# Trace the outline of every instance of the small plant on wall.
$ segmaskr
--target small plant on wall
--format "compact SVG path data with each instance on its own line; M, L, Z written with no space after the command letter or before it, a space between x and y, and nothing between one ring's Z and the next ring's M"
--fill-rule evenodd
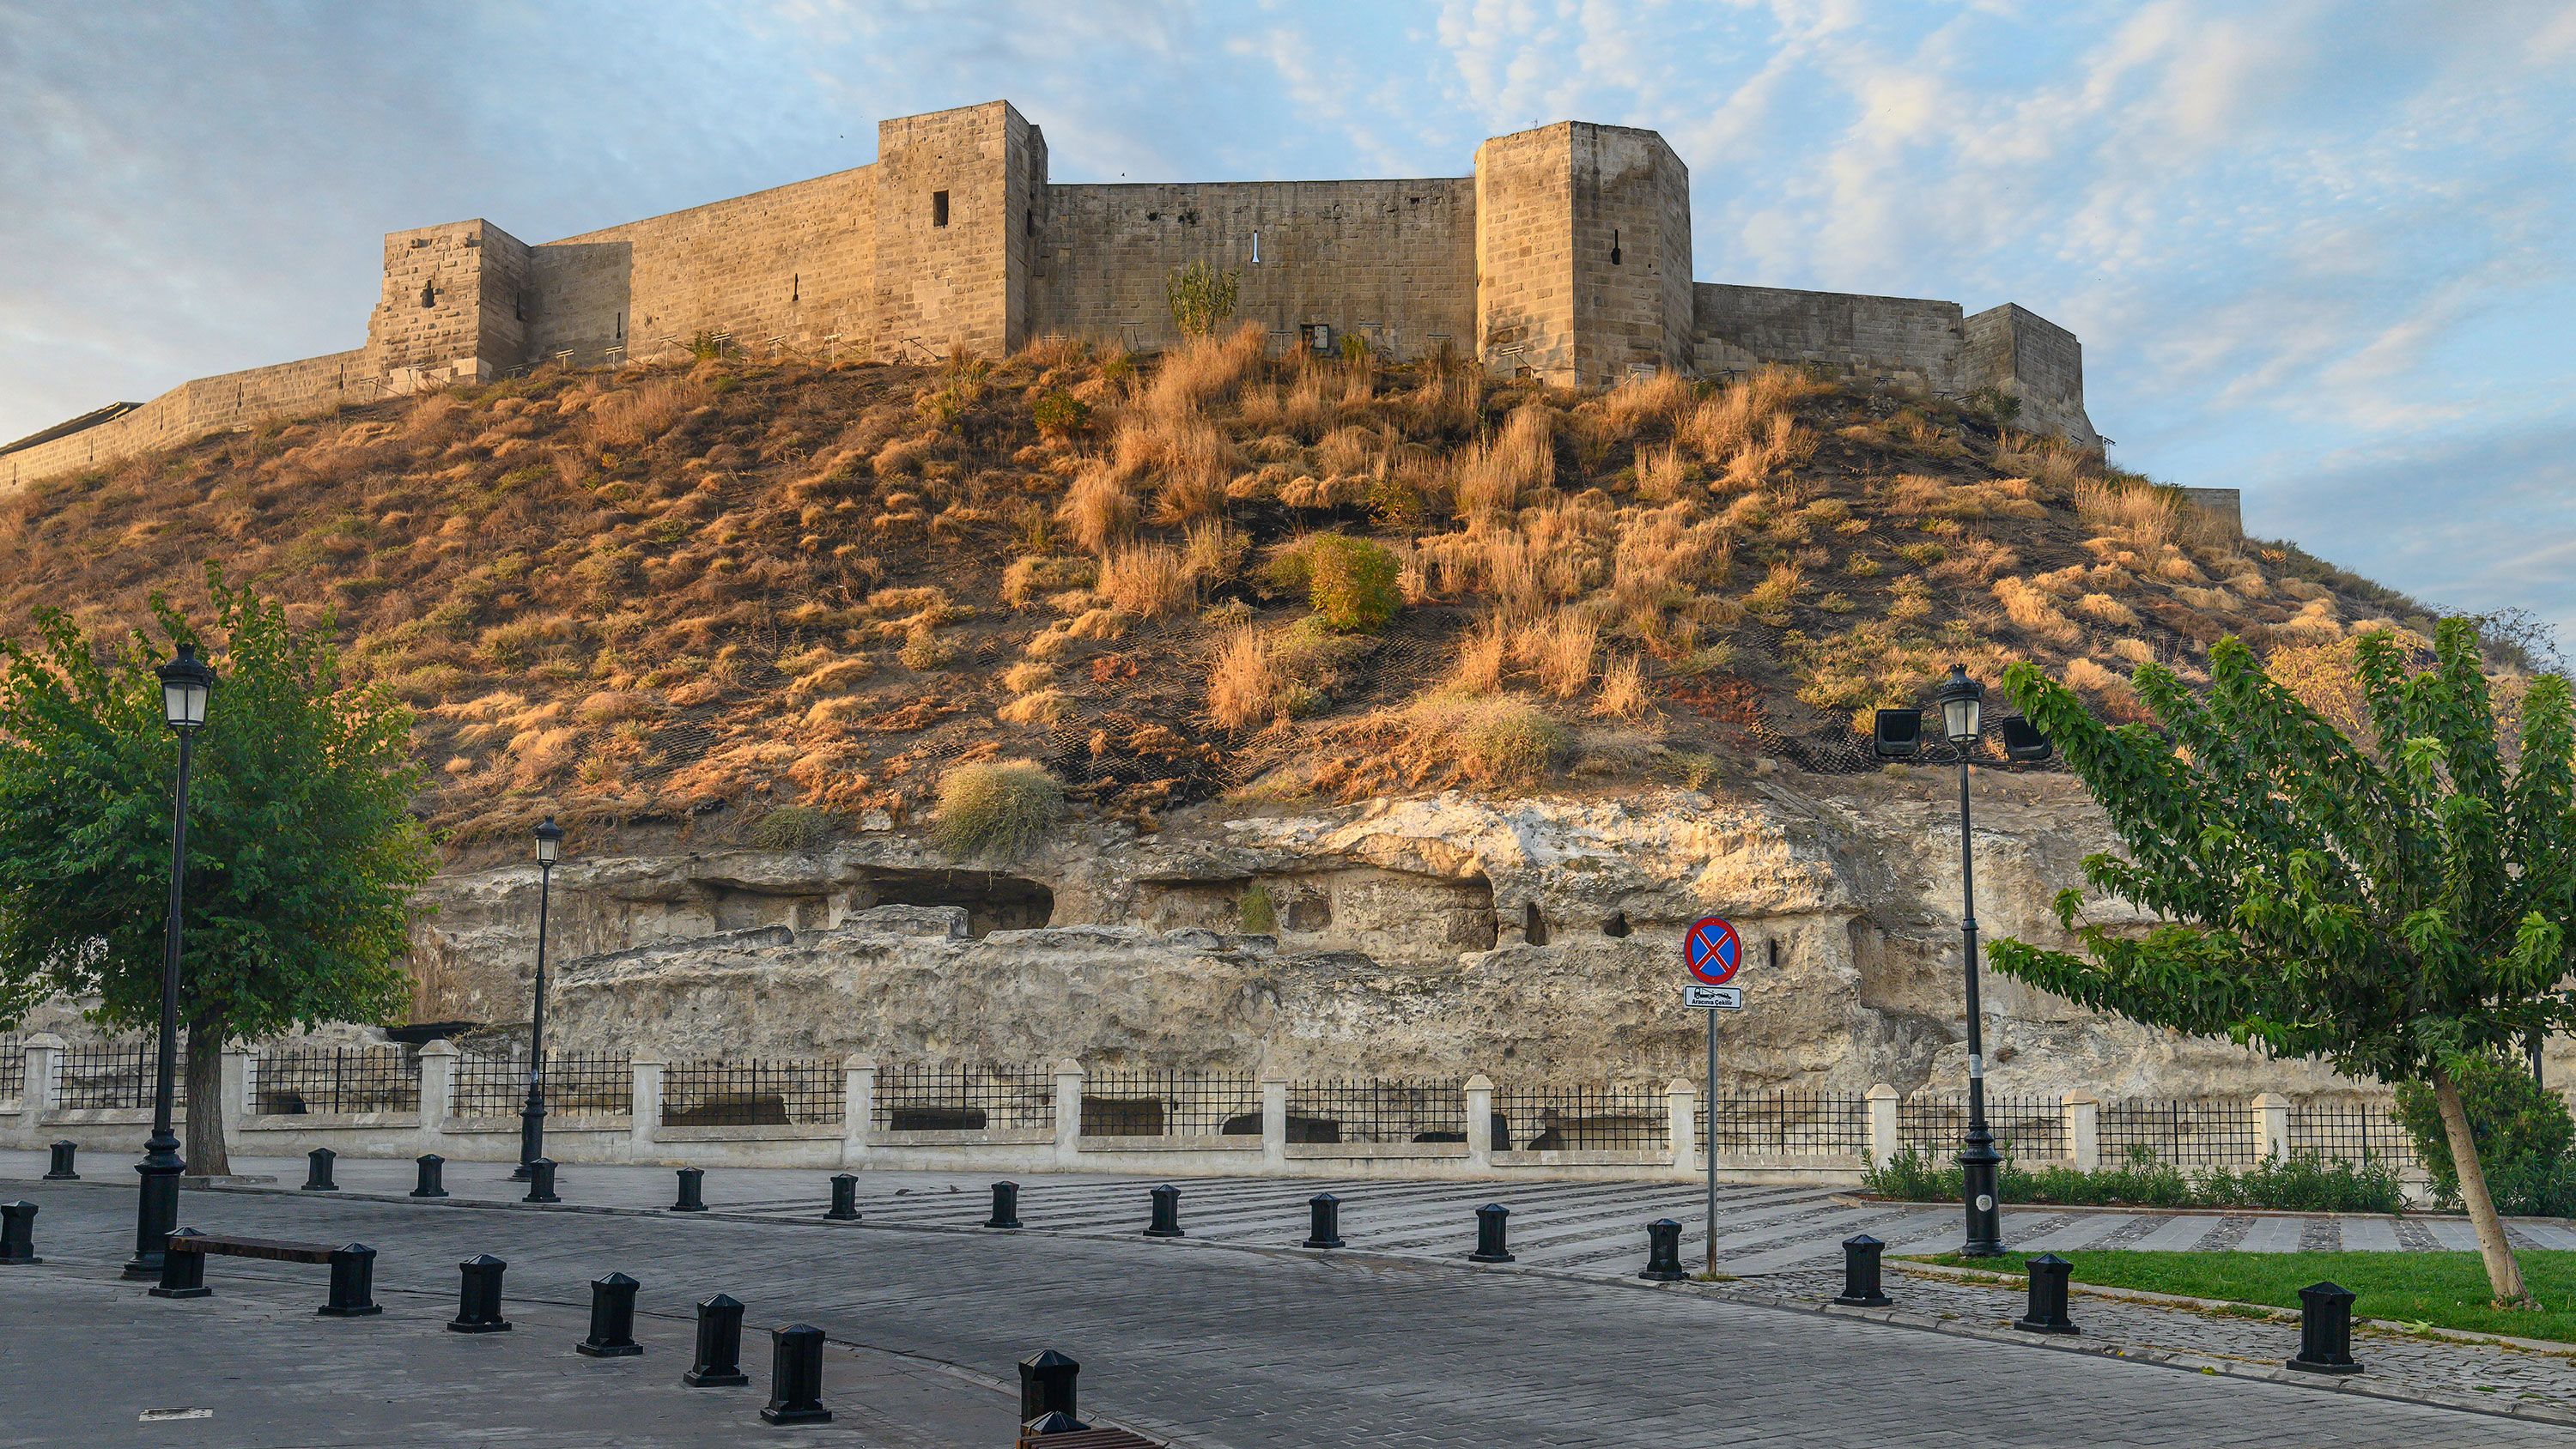
M1167 296L1176 328L1186 337L1211 336L1236 311L1240 273L1236 268L1220 271L1205 262L1195 262L1174 271L1167 280Z

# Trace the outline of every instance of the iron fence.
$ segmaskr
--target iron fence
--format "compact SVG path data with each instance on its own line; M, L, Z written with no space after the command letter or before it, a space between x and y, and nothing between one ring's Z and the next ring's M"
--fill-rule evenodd
M416 1112L421 1102L417 1055L401 1046L370 1046L353 1048L283 1048L264 1051L253 1060L251 1084L253 1111L262 1114Z
M2035 1161L2059 1160L2069 1157L2063 1102L2047 1098L1989 1095L1984 1113L1998 1153L2008 1158ZM1947 1161L1958 1153L1969 1123L1965 1094L1918 1092L1898 1104L1899 1147L1936 1161Z
M871 1126L886 1131L969 1131L1003 1129L1051 1129L1055 1121L1054 1078L1050 1069L1029 1067L897 1067L878 1070Z
M666 1067L659 1118L665 1126L730 1126L838 1124L845 1120L845 1072L836 1060L781 1060L744 1062L678 1062Z
M25 1077L24 1040L17 1035L0 1035L0 1099L22 1099L24 1095Z
M1668 1099L1663 1088L1650 1086L1518 1086L1498 1089L1494 1095L1494 1149L1661 1152L1670 1153L1671 1117Z
M153 1107L157 1081L157 1043L150 1038L122 1042L94 1043L68 1047L57 1056L56 1107L69 1110L144 1109ZM173 1082L174 1109L186 1103L185 1056L186 1044L183 1038L178 1045L180 1069Z
M1258 1138L1261 1131L1261 1103L1258 1079L1252 1075L1133 1072L1094 1070L1086 1073L1080 1109L1082 1135L1134 1137L1247 1136Z
M2100 1157L2105 1165L2119 1165L2141 1155L2182 1168L2249 1164L2257 1159L2256 1110L2246 1099L2131 1100L2106 1104L2100 1108L2098 1140Z
M1715 1151L1720 1154L1777 1157L1860 1155L1867 1151L1867 1099L1856 1094L1782 1092L1740 1093L1715 1101ZM1694 1113L1695 1143L1708 1143L1711 1103L1701 1102Z
M1294 1143L1465 1143L1465 1095L1463 1079L1364 1079L1291 1083L1287 1096L1287 1141Z
M632 1063L627 1053L548 1052L545 1065L544 1094L548 1112L572 1115L632 1116ZM526 1053L468 1053L457 1057L452 1113L461 1118L516 1117L525 1105L530 1064Z
M2293 1104L2288 1114L2287 1148L2291 1155L2311 1154L2325 1161L2376 1162L2404 1171L2418 1169L2421 1163L2412 1137L2385 1108L2369 1104L2305 1102Z

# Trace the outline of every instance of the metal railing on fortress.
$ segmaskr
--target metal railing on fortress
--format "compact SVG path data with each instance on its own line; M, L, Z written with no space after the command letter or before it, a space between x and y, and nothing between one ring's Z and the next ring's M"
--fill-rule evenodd
M837 1059L736 1062L710 1061L673 1062L665 1070L662 1081L659 1121L666 1126L826 1125L843 1123L846 1114L845 1073Z
M1716 1152L1726 1156L1789 1158L1860 1155L1868 1149L1868 1103L1859 1094L1775 1092L1739 1094L1695 1105L1694 1143L1708 1142L1712 1104L1715 1108Z
M1492 1147L1496 1150L1670 1152L1671 1110L1665 1090L1652 1086L1594 1086L1516 1085L1494 1091Z
M2247 1099L2212 1098L2187 1100L2137 1100L2104 1104L2100 1109L2098 1136L2099 1157L2104 1166L2117 1166L2141 1157L2187 1169L2251 1164L2258 1156L2258 1114Z
M1466 1142L1466 1102L1463 1078L1333 1080L1290 1083L1287 1094L1286 1140L1292 1144Z
M0 1035L0 1100L21 1100L25 1094L25 1069L24 1042L22 1038L14 1035Z
M1252 1075L1086 1070L1081 1099L1080 1135L1098 1137L1260 1136L1262 1105L1258 1079Z
M549 1114L616 1116L632 1116L633 1083L630 1059L627 1053L547 1053L543 1093ZM452 1113L459 1118L492 1118L517 1116L524 1107L527 1093L528 1057L522 1054L464 1054L456 1059Z
M1986 1100L1986 1119L1999 1153L2015 1160L2050 1161L2069 1158L2064 1107L2059 1100L1991 1095ZM1917 1093L1903 1101L1897 1110L1899 1147L1939 1164L1955 1158L1967 1129L1968 1115L1965 1094Z
M2288 1114L2286 1146L2291 1157L2311 1155L2324 1160L2383 1164L2404 1173L2420 1169L2419 1156L2411 1136L2385 1108L2363 1103L2306 1103L2294 1103Z
M260 1052L251 1063L248 1087L252 1113L263 1115L296 1115L318 1113L417 1112L420 1105L420 1082L417 1055L399 1045L346 1048L274 1048Z
M1031 1067L957 1068L895 1067L878 1069L870 1127L882 1131L976 1131L1006 1129L1052 1129L1055 1122L1054 1077L1049 1069Z
M153 1108L157 1078L157 1043L148 1037L126 1041L69 1046L57 1056L54 1105L61 1110L136 1110ZM173 1083L174 1107L186 1105L185 1046L184 1038L178 1045L179 1068Z

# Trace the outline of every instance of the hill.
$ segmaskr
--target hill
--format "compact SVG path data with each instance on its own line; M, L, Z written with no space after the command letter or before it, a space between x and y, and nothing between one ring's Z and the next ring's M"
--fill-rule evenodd
M1448 365L1265 354L1250 332L1144 359L1053 340L1001 361L820 366L708 356L685 368L545 373L202 442L0 501L0 628L56 602L92 626L137 624L151 591L198 597L208 558L313 616L335 614L356 665L420 709L419 743L437 778L423 809L462 840L517 833L541 805L572 821L675 821L716 838L796 845L870 816L916 816L945 768L970 759L1034 757L1095 809L1137 817L1218 792L1335 800L1438 788L1720 777L1777 758L1811 770L1866 767L1854 720L1876 705L1914 702L1953 659L1990 679L2011 657L2039 658L2115 717L2137 712L2126 674L2151 658L2189 672L2223 632L2325 661L2365 622L2424 627L2420 606L2285 546L2244 541L2166 489L2014 428L2002 413L1770 371L1708 387L1665 375L1580 394Z

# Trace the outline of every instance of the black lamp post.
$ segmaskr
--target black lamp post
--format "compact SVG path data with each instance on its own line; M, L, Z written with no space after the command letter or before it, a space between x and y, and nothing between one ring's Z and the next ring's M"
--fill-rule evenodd
M1935 690L1945 733L1958 752L1963 908L1962 927L1968 1050L1968 1123L1960 1156L1967 1237L1960 1251L1964 1257L1998 1256L2006 1251L1999 1235L1998 1176L2000 1161L1985 1115L1977 927L1974 915L1973 861L1969 777L1970 756L1981 740L1983 686L1968 678L1963 666L1953 664L1949 677Z
M548 815L535 830L536 855L541 872L540 910L531 1034L531 1054L526 1101L522 1113L523 1125L521 1162L513 1177L525 1181L531 1174L531 1165L543 1155L543 1121L546 1114L542 1083L544 1056L543 1040L546 1000L546 953L551 871L558 857L563 832Z
M123 1272L128 1279L158 1277L169 1233L176 1227L177 1194L185 1166L173 1125L178 991L181 954L187 807L194 733L204 725L216 678L212 669L197 658L194 644L182 642L174 660L155 671L162 684L166 724L177 734L179 747L173 810L173 835L158 1038L153 1128L141 1163L135 1253Z

